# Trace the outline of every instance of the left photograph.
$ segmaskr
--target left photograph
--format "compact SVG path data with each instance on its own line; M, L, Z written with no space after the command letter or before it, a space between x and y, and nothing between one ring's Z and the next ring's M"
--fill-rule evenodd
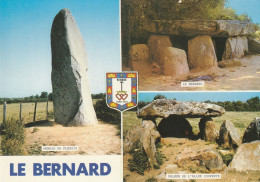
M121 113L106 106L106 72L120 72L120 66L119 0L108 1L103 0L93 1L88 0L82 1L49 1L32 1L16 0L11 2L7 0L1 0L0 5L0 91L0 155L121 155Z

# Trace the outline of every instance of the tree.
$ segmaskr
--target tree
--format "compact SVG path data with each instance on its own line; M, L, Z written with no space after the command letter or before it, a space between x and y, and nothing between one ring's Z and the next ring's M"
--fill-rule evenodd
M167 99L164 95L158 94L155 96L154 95L154 100L161 99Z
M48 98L48 92L42 91L44 92L41 92L40 98Z
M247 103L250 110L251 111L259 111L260 109L260 101L259 97L254 97L249 99L245 102Z
M49 93L48 98L49 101L53 101L53 93Z

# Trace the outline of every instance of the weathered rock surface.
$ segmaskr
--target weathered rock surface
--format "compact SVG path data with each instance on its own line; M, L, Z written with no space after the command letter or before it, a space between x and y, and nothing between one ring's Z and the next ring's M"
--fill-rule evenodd
M134 71L142 72L148 69L148 64L149 54L149 49L147 45L145 44L136 44L131 46L129 51L130 63Z
M150 52L150 56L151 62L156 62L160 64L163 64L162 56L164 49L164 48L168 47L172 47L172 44L170 40L169 36L161 35L151 35L148 40L148 45Z
M229 59L231 60L226 60L218 62L218 66L221 68L229 67L240 66L241 66L241 61L236 59Z
M148 120L143 120L142 124L143 130L141 138L142 145L149 159L150 164L153 168L153 166L157 166L158 164L156 160L156 146L155 144L156 140L160 138L160 135L156 128L156 126L152 121Z
M210 36L205 35L203 36L198 36L188 41L188 61L189 67L190 69L197 68L206 68L215 67L219 64L217 64L217 59L214 47L212 40Z
M258 41L252 38L248 37L248 44L249 52L258 53L260 53L260 41Z
M225 111L223 107L213 104L198 102L183 102L174 100L162 99L157 99L137 111L137 116L140 118L158 118L156 117L166 118L170 116L171 115L175 115L182 116L188 118L198 118L202 117L207 116L215 117L220 116L225 113Z
M204 131L205 135L205 141L214 142L215 142L218 136L218 133L216 129L215 123L212 119L211 117L205 117L200 120L206 120L204 121L205 123L205 127Z
M137 125L135 126L128 131L124 141L124 152L129 152L132 148L135 143L136 145L136 142L142 142L140 141L142 134L143 130L142 126Z
M222 20L156 20L149 24L151 25L146 27L146 30L153 33L162 34L173 35L188 36L207 35L219 37L226 37L243 35L247 35L251 34L255 32L255 25L252 23L244 21Z
M195 151L189 148L185 148L176 158L176 162L179 166L184 167L194 167L192 168L202 167L206 168L206 169L211 171L218 170L223 170L223 169L225 166L223 162L223 160L219 153L211 148L200 150Z
M186 52L183 50L171 47L168 47L164 49L163 53L162 57L163 56L164 74L166 76L172 76L176 78L182 78L186 77L189 73L189 69L188 65Z
M239 36L237 37L231 37L226 40L224 53L223 54L223 60L228 59L240 58L244 57L245 53L248 52L248 42L246 36L241 37Z
M56 16L52 24L51 37L52 59L52 81L53 93L54 113L55 121L63 125L76 126L88 125L97 123L96 115L94 110L86 71L88 68L86 51L83 39L74 19L72 15L68 9L62 9Z
M163 118L160 122L157 128L159 132L162 137L170 137L185 138L189 138L193 136L192 127L188 121L184 118L180 116L170 116L167 118Z
M201 119L199 123L199 127L200 131L198 135L201 139L212 142L215 142L218 136L218 134L216 130L215 123L210 116L206 116Z
M227 120L222 123L222 124L219 131L219 144L226 148L228 147L235 148L236 148L241 145L242 141L237 131L237 130L232 122L228 120Z
M256 141L249 143L245 143L239 146L228 168L229 170L244 171L244 172L249 171L260 171L260 141Z
M257 140L260 140L260 117L256 118L250 123L250 124L245 131L243 138L243 143L246 143Z

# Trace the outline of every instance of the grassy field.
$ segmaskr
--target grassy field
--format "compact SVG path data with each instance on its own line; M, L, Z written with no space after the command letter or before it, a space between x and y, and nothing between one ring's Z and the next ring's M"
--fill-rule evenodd
M221 125L225 120L229 120L234 123L234 124L237 129L240 136L243 137L244 132L248 125L252 122L255 117L260 117L260 112L226 112L225 114L219 117L212 118L215 122L218 131ZM123 136L125 136L127 132L132 126L137 125L141 125L142 121L142 119L137 118L136 113L135 111L128 111L123 113ZM188 118L187 120L189 121L193 129L193 131L196 135L199 131L199 129L198 124L200 120L199 118ZM157 119L157 125L160 121L160 119Z
M22 103L22 119L24 124L28 123L33 121L35 103ZM7 114L6 119L9 120L12 118L15 119L19 119L20 104L18 103L15 103L11 104L7 104ZM38 102L37 104L36 121L45 120L46 120L46 108L47 102ZM53 103L51 102L49 102L48 107L48 111L49 113L53 113ZM3 105L0 105L0 120L2 123L3 119ZM94 106L99 99L93 99ZM52 119L54 118L50 118L48 119Z
M28 123L33 121L35 103L22 103L22 119L24 124ZM6 119L9 120L12 118L17 119L19 119L20 104L18 103L15 103L11 104L7 104L7 109L6 113L7 113ZM45 120L46 120L46 108L47 102L38 102L37 104L36 121ZM51 102L49 102L48 107L48 111L49 113L53 113L53 103ZM2 123L3 117L3 105L0 105L0 120Z

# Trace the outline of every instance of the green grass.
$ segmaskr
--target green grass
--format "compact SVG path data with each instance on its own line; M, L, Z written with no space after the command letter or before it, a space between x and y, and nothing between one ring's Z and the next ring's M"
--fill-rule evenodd
M28 123L33 121L35 103L22 103L22 119L24 124ZM7 112L6 119L8 120L12 119L11 118L19 120L20 104L18 103L14 103L10 104L7 104ZM46 120L46 108L47 102L38 102L37 104L36 121L45 120ZM48 114L49 112L48 118L49 120L54 119L53 102L49 102L48 105ZM0 105L0 120L2 123L3 117L3 105ZM94 106L99 99L93 99Z
M23 123L20 121L12 118L3 124L1 128L1 138L2 136L1 146L2 154L5 155L23 155L24 153L24 151L23 146L25 137L24 136L24 132Z
M234 124L237 129L240 136L243 137L244 131L253 120L255 117L259 117L260 116L260 112L226 112L225 114L219 117L216 117L212 119L214 120L216 125L216 128L218 131L221 125L225 120L229 120L234 123ZM136 112L134 111L127 111L123 113L123 136L125 136L127 132L132 126L137 125L141 125L142 123L142 119L138 118L137 119ZM198 124L200 120L200 118L187 118L187 119L190 123L193 129L194 134L198 134L199 130L199 128ZM157 119L157 123L158 123L160 119Z
M35 103L22 103L22 119L24 124L28 123L33 121ZM14 103L12 104L7 104L6 119L9 120L10 120L11 118L19 120L20 104L18 103ZM47 102L38 102L37 104L36 121L45 120L46 120L46 108ZM49 113L53 113L53 103L51 102L49 102L48 107L48 111ZM3 118L3 105L0 105L0 119L2 122ZM52 119L54 118L50 118L48 119Z

